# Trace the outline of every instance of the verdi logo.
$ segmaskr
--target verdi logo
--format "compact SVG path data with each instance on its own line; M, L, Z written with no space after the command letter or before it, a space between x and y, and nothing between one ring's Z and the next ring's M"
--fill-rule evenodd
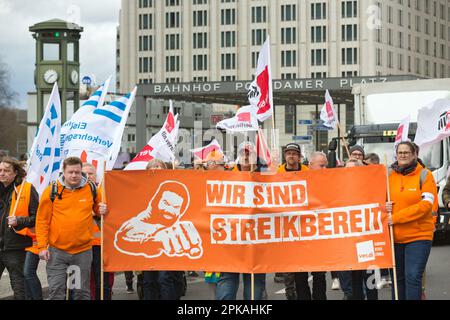
M446 111L440 115L438 125L438 131L445 131L450 130L450 111Z
M376 260L375 259L375 253L373 241L371 240L372 241L361 242L356 244L358 260L359 263Z

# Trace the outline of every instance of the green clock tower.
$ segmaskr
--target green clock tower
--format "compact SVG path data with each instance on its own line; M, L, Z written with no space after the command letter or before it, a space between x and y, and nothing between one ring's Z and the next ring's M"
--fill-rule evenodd
M79 25L58 19L54 19L33 25L28 29L33 33L33 37L36 41L36 67L34 77L37 93L37 124L43 116L44 108L44 96L51 93L54 83L57 82L60 93L62 113L62 122L66 122L67 110L67 100L73 100L74 104L74 111L79 108L79 71L80 67L79 58L79 44L80 34L84 29Z

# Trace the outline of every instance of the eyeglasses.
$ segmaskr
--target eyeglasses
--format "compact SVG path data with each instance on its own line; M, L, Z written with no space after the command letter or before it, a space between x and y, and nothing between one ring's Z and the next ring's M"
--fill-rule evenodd
M351 156L358 157L363 157L363 154L361 153L351 153Z
M413 153L409 151L407 152L397 152L397 155L400 156L408 156L412 154Z

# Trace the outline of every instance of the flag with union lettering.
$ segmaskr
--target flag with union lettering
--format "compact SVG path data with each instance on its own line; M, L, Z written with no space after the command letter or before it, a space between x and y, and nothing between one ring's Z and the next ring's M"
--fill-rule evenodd
M273 104L272 81L270 53L270 41L268 36L259 54L255 78L250 87L248 93L248 98L251 105L257 107L257 117L259 121L263 122L273 115Z
M41 121L32 145L30 153L29 166L26 181L34 185L40 196L51 181L56 180L59 174L61 157L60 152L61 109L60 97L57 83L55 83L43 117Z

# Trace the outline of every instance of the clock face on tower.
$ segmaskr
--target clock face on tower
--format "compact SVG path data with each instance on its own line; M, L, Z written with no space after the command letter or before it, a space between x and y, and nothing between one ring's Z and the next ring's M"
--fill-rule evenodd
M52 69L48 69L44 74L44 80L47 84L51 84L55 83L58 79L58 75L57 71L56 71Z
M70 78L72 83L75 84L77 84L79 79L79 76L77 71L75 70L74 69L71 73L71 78Z

